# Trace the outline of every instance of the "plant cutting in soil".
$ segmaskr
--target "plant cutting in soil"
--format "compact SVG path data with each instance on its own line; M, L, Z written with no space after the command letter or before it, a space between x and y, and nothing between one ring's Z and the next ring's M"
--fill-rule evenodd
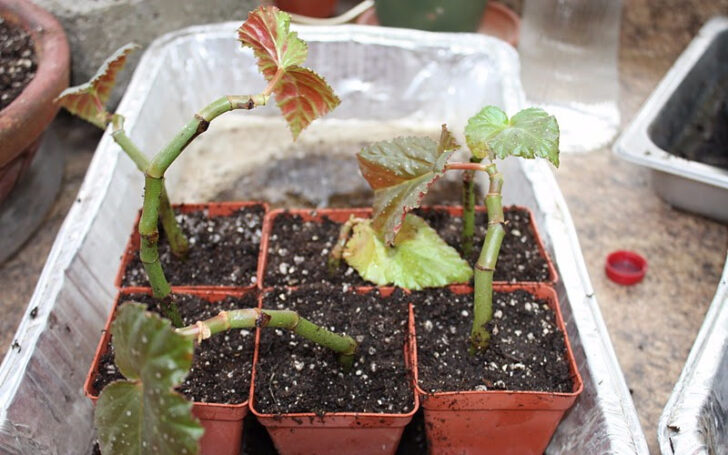
M221 286L247 286L255 284L260 241L265 208L261 203L235 209L229 216L217 215L213 217L205 210L183 211L177 215L181 229L187 234L189 242L194 247L190 248L184 261L175 260L174 252L164 230L160 231L158 246L160 261L170 282L187 286L215 283ZM132 260L127 264L121 283L122 287L135 287L148 286L145 269L136 249Z
M357 155L363 176L374 190L373 219L351 218L341 229L339 245L331 252L331 260L334 264L342 258L364 278L378 285L393 284L415 290L467 281L474 274L474 303L470 342L470 353L486 350L491 336L487 326L492 318L493 275L505 232L501 190L504 183L503 176L498 170L495 160L513 156L524 158L544 157L558 167L559 162L559 129L555 118L538 108L525 109L510 118L496 106L487 106L469 120L464 132L472 156L469 163L447 163L450 157L460 146L444 124L438 143L427 137L402 137L375 143L366 147ZM490 184L485 198L488 220L485 238L473 271L452 247L448 246L424 220L410 212L418 207L430 187L448 170L463 170L463 210L462 249L467 258L472 247L475 221L474 172L487 173Z
M545 302L522 290L510 292L495 292L494 297L494 318L486 325L492 336L488 349L477 356L468 355L469 345L460 335L470 328L473 297L471 292L456 293L446 288L415 291L412 296L416 318L416 327L418 354L419 385L425 392L431 393L456 390L532 390L556 392L572 392L573 381L565 355L566 349L563 335L555 323L554 313Z
M31 37L22 27L15 25L0 17L0 111L7 106L18 96L34 77L37 67L37 59Z
M547 282L550 278L549 264L540 249L531 222L529 211L516 207L507 207L504 213L506 231L498 258L498 266L494 273L494 281L509 282ZM465 255L462 238L463 224L463 214L451 214L445 207L418 208L413 212L424 219L438 234L446 243L457 250L472 268L478 260L479 250L470 247L470 255ZM482 210L475 210L472 245L481 245L485 237L487 229L487 214Z
M109 113L105 106L117 74L126 61L126 57L137 46L128 44L111 56L89 82L66 90L58 97L58 102L71 112L102 128L112 124L114 139L145 175L144 202L138 229L141 241L139 257L143 265L155 297L165 302L165 313L177 328L182 324L176 303L170 298L171 288L161 264L158 247L159 237L158 223L162 224L172 251L179 257L185 258L189 244L174 216L164 184L164 175L167 169L194 139L207 130L210 122L226 112L239 109L251 110L267 104L271 95L275 96L278 105L295 139L313 120L327 113L339 104L339 100L325 81L314 72L301 66L307 57L307 46L295 33L289 31L290 17L273 7L261 8L252 13L238 31L238 37L242 44L253 49L258 65L269 85L260 93L253 95L230 95L221 97L199 111L165 147L149 160L124 132L124 116Z
M191 369L195 341L200 343L216 334L225 333L233 329L253 330L258 326L290 330L303 337L337 352L343 368L351 368L357 346L356 341L348 336L336 334L314 324L290 310L263 310L251 308L222 311L215 316L175 330L168 320L146 310L146 305L131 301L120 305L111 329L115 365L125 379L113 381L102 390L96 406L95 417L100 449L103 454L136 453L149 449L154 453L197 453L203 429L191 412L192 404L176 391Z
M312 321L324 324L333 331L346 333L355 338L359 347L350 374L330 369L336 360L331 351L279 330L261 332L260 352L256 368L254 409L265 414L315 413L321 415L333 412L404 414L413 410L413 390L404 358L404 348L407 337L408 299L402 290L395 290L391 296L383 297L375 290L362 294L328 286L306 286L294 290L274 289L263 296L263 308L289 308L307 315Z
M242 403L248 399L255 333L253 330L242 329L228 332L223 336L212 337L197 347L189 373L177 389L189 400L210 403ZM221 301L212 303L199 296L187 294L176 295L184 323L190 325L213 317L221 311L229 311L239 308L252 308L257 306L257 296L253 291L241 297L229 297ZM101 358L93 384L93 388L98 394L108 383L125 378L114 363L113 346L110 339L107 352ZM135 301L146 305L149 311L162 315L162 309L158 300L147 294L135 293L123 296L123 301Z
M137 453L150 450L156 453L197 453L203 429L191 412L192 404L176 391L182 384L192 365L194 345L219 334L234 330L248 330L265 327L289 330L299 336L334 351L343 370L348 372L356 358L357 342L349 336L336 334L309 321L288 309L268 310L253 308L223 310L216 315L183 327L183 321L160 262L158 223L162 225L173 252L183 243L187 247L191 244L182 233L171 209L164 184L164 173L190 142L205 131L212 120L233 109L251 109L268 104L271 95L275 97L295 139L312 121L333 109L340 101L325 81L314 72L301 66L307 57L307 45L289 28L290 17L273 7L261 7L253 12L238 30L238 37L244 46L252 48L260 70L269 84L260 94L224 96L205 107L152 159L148 160L124 132L122 115L108 113L105 107L116 75L134 46L125 46L109 59L91 81L63 92L57 101L71 112L102 128L112 124L114 139L145 174L144 204L139 224L141 244L140 258L150 283L155 304L170 321L146 310L145 305L131 301L120 306L111 327L114 362L123 378L109 383L101 392L96 406L95 419L101 453ZM196 387L190 387L190 394L197 396ZM235 357L237 352L228 352L224 357ZM118 373L107 366L107 373Z

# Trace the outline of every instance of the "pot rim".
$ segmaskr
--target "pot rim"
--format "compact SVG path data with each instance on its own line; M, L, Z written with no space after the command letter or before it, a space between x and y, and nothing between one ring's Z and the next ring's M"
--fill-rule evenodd
M11 23L19 25L31 35L38 63L36 73L31 81L13 101L0 112L0 168L9 163L36 139L53 119L59 108L53 101L56 96L69 85L70 51L64 30L58 21L48 12L28 0L0 0L0 15Z

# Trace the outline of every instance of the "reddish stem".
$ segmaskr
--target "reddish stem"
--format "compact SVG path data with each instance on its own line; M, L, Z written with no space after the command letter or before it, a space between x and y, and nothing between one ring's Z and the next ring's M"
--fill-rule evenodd
M463 170L482 171L487 172L489 167L493 166L493 163L484 164L478 163L474 163L470 162L468 163L449 163L445 165L445 170Z

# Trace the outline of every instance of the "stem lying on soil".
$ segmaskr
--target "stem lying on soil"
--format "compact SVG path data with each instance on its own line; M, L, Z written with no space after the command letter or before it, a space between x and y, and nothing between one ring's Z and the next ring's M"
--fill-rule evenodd
M186 327L177 329L177 333L189 338L197 339L199 342L216 334L232 329L251 329L257 327L281 328L289 330L305 338L339 354L339 360L343 367L348 370L352 367L357 344L354 339L346 335L340 335L318 326L290 310L265 310L249 308L236 310L224 311L211 318Z

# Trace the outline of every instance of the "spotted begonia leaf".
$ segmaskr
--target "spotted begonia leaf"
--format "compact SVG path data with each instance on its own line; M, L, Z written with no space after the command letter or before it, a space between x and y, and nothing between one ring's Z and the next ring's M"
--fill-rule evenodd
M468 145L473 155L479 158L496 158L503 159L509 156L514 156L526 158L534 158L538 157L547 159L558 168L559 162L559 128L556 118L550 115L540 108L530 108L522 110L509 120L506 114L500 109L494 106L487 106L470 119L465 129L465 134Z
M118 74L126 63L128 55L139 48L137 44L130 43L120 48L102 64L95 74L88 82L66 89L57 97L55 101L72 113L101 128L105 128L107 120L106 104L113 88Z
M323 78L312 71L301 66L305 62L308 50L305 42L299 38L296 32L290 31L290 16L274 7L263 5L249 14L248 18L238 30L239 39L244 46L252 48L258 62L258 67L268 82L273 81L272 93L276 96L276 101L295 139L313 120L323 116L332 110L341 102Z
M191 413L192 404L172 389L180 384L190 369L193 352L193 341L174 332L169 321L147 311L145 305L130 302L121 305L111 329L115 355L115 362L121 372L127 379L113 382L103 389L96 406L95 419L102 454L138 455L152 453L197 454L199 448L199 440L203 433L200 423Z
M397 232L400 228L406 214L414 208L418 207L432 184L444 174L447 161L451 155L459 146L444 124L439 142L426 137L402 137L389 141L376 142L363 148L357 155L361 172L374 191L373 218L372 227L391 245Z
M381 286L391 284L408 289L417 290L428 287L440 287L455 283L467 283L472 276L472 269L460 256L458 252L441 239L435 230L426 224L423 219L413 214L407 214L402 226L396 237L394 246L387 246L376 233L368 219L354 226L352 235L347 244L343 254L344 260L365 279Z

